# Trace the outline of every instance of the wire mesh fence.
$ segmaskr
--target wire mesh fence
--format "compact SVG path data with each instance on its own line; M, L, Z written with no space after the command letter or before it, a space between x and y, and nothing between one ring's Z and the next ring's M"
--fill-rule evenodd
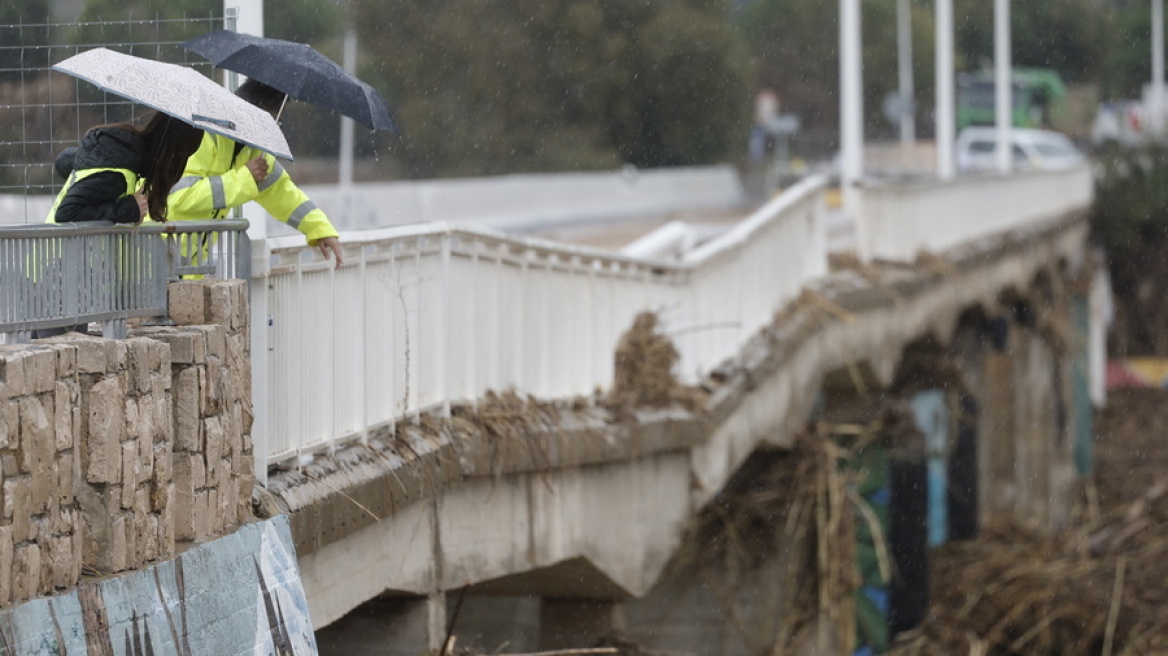
M142 57L190 66L211 77L212 65L180 45L190 38L225 26L222 15L210 14L201 16L59 23L33 23L0 25L0 223L36 223L44 220L50 201L46 200L59 190L63 180L54 175L52 164L56 152L73 145L92 126L138 119L149 109L96 89L93 85L68 75L50 70L54 64L88 48L103 47Z

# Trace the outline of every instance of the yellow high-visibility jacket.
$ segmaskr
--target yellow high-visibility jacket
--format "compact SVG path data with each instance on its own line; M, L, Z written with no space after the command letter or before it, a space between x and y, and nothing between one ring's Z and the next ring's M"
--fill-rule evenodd
M126 182L126 190L122 197L132 195L136 191L139 184L139 179L136 173L128 169L122 168L92 168L79 171L75 170L71 172L64 185L54 200L46 219L45 223L57 223L56 218L57 209L74 184L94 174L110 171L122 174Z
M168 201L168 220L205 220L225 217L228 209L255 200L273 217L300 231L313 246L320 239L338 236L338 232L325 215L294 182L275 157L257 149L245 146L236 151L236 143L225 136L204 133L200 147L188 160L183 176L171 189ZM268 165L268 175L258 185L246 166L247 162L262 154Z

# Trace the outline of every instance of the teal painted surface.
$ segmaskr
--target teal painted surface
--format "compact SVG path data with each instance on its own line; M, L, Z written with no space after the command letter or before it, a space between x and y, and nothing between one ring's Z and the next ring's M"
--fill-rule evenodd
M46 654L140 656L151 654L189 656L238 656L257 654L306 656L318 654L286 517L280 517L243 527L231 535L193 547L176 558L146 569L86 585L57 596L37 599L0 613L0 655L15 656Z
M948 538L948 482L947 478L949 451L950 415L944 392L940 390L925 390L912 396L909 403L917 427L925 436L928 482L928 546L934 547L945 543Z
M1086 295L1076 294L1071 297L1072 357L1072 428L1074 440L1074 458L1077 473L1081 476L1087 476L1093 472L1093 442L1094 438L1093 415L1093 408L1090 395L1089 342L1090 311Z

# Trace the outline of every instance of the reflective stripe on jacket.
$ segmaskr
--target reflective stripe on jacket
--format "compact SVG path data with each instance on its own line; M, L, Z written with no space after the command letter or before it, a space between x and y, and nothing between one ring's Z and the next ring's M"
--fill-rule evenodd
M67 179L65 184L56 197L46 218L46 223L57 223L55 219L58 207L72 186L81 180L95 174L109 171L121 173L126 181L126 190L122 197L132 195L137 189L139 180L137 174L126 168L91 168L78 171L74 170Z
M337 237L338 233L326 216L293 181L276 158L255 148L245 147L236 150L236 143L226 137L205 132L199 148L188 160L183 176L171 189L168 201L168 220L204 220L224 217L228 209L253 200L258 202L269 214L303 233L310 244L327 237ZM261 154L269 167L267 177L257 185L246 163Z

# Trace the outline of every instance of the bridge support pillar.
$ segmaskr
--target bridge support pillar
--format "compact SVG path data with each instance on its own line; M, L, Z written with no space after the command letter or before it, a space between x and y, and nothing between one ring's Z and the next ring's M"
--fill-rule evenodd
M446 637L447 625L446 595L441 590L428 596L426 600L428 647L433 653L442 649L442 644Z
M624 628L622 605L618 602L586 600L586 601L544 598L540 610L540 648L544 650L575 648L592 645L601 639Z

